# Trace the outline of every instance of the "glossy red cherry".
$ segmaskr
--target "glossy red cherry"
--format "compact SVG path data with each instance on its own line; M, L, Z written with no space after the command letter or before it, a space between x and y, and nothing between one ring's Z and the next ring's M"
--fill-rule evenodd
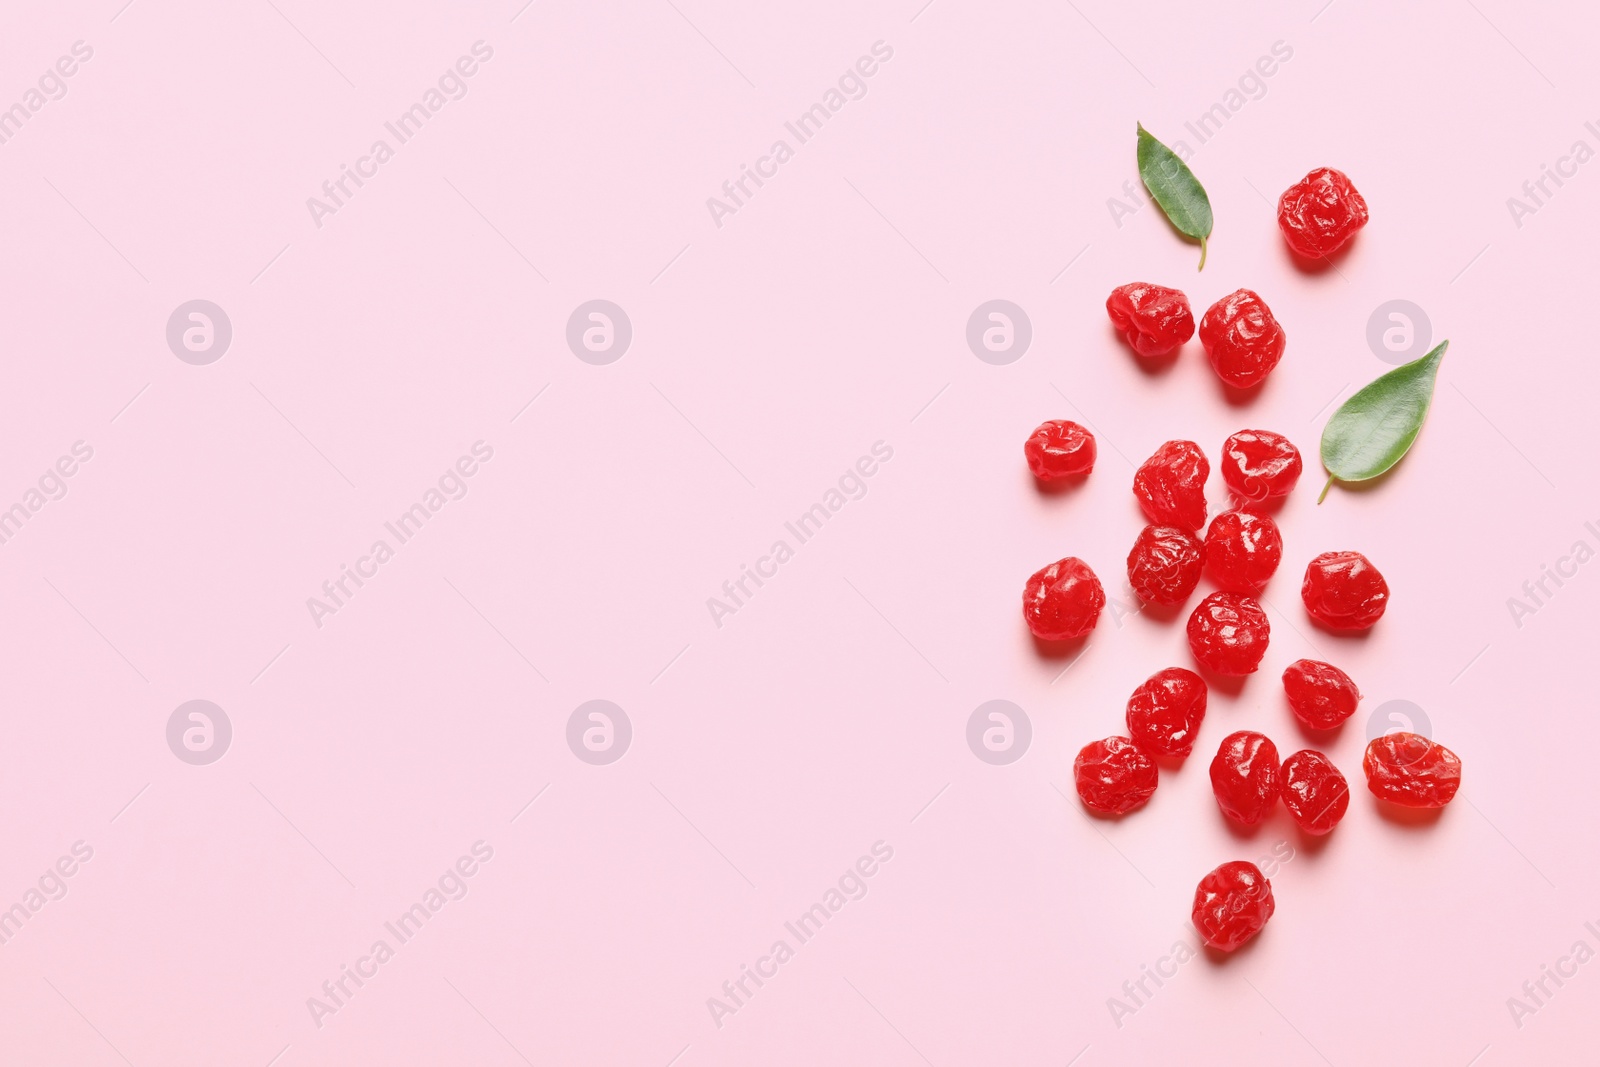
M1325 552L1314 558L1307 568L1302 586L1302 598L1309 615L1327 627L1338 630L1368 629L1385 613L1390 590L1382 575L1364 555L1353 551Z
M1075 557L1067 557L1034 573L1026 583L1023 596L1023 613L1030 631L1041 639L1055 641L1067 640L1083 636L1093 629L1106 602L1104 591L1097 577L1087 564Z
M1324 754L1312 750L1301 750L1284 760L1280 773L1282 799L1293 820L1301 829L1310 834L1321 835L1330 832L1344 816L1349 804L1350 791L1346 779Z
M1364 756L1363 765L1370 791L1379 798L1403 806L1417 808L1438 808L1450 803L1459 788L1462 768L1460 759L1450 750L1418 734L1398 731L1380 736L1369 743Z
M1122 815L1145 804L1158 786L1158 771L1155 762L1128 738L1114 736L1085 745L1074 762L1074 775L1077 791L1086 806L1101 814Z
M1313 259L1331 254L1347 242L1368 222L1369 214L1367 203L1345 174L1332 168L1319 168L1312 171L1282 194L1278 206L1278 223L1288 245L1296 254Z
M1201 318L1199 335L1213 369L1223 382L1236 388L1250 388L1263 382L1283 356L1286 344L1285 332L1263 300L1252 290L1240 289L1213 304Z
M1049 482L1087 474L1093 469L1097 453L1096 441L1092 433L1077 423L1064 420L1051 420L1043 423L1034 430L1025 443L1025 456L1029 467L1034 476L1041 481Z
M1358 687L1346 673L1329 663L1300 658L1285 669L1282 678L1287 698L1294 716L1309 730L1328 730L1337 727L1353 714L1361 697Z
M1218 866L1200 881L1193 901L1191 918L1196 930L1207 945L1223 951L1233 951L1260 932L1275 911L1275 903L1269 880L1255 865L1245 861L1232 861Z
M1141 357L1158 357L1170 353L1193 336L1195 327L1193 315L1186 296L1179 290L1141 282L1120 286L1113 290L1106 302L1107 311L1114 326Z
M1224 738L1210 766L1210 773L1214 794L1223 813L1232 820L1246 826L1257 824L1269 815L1280 794L1280 762L1277 748L1265 735L1252 731L1238 731Z
M1182 759L1191 753L1206 711L1208 691L1205 682L1194 672L1180 668L1168 668L1155 673L1134 691L1127 702L1126 719L1130 736L1143 750L1157 756Z
M1130 586L1141 601L1147 603L1170 604L1182 603L1192 592L1200 580L1202 568L1203 544L1194 534L1177 527L1148 525L1141 532L1127 558L1127 570Z
M1223 445L1219 466L1224 482L1235 495L1247 502L1258 502L1287 495L1294 487L1302 472L1302 458L1297 448L1283 435L1264 430L1241 430L1228 438Z
M1269 517L1244 510L1224 511L1213 519L1205 540L1205 567L1220 589L1229 591L1255 593L1266 585L1281 561L1283 545L1277 524Z
M1136 471L1133 484L1134 492L1145 515L1156 525L1177 526L1190 531L1198 531L1205 525L1206 509L1204 486L1210 472L1209 462L1197 444L1191 441L1174 440L1163 443Z
M1218 592L1205 597L1193 612L1187 624L1187 634L1191 650L1197 661L1214 672L1224 675L1245 675L1256 671L1267 648L1270 636L1270 624L1255 598L1230 592Z

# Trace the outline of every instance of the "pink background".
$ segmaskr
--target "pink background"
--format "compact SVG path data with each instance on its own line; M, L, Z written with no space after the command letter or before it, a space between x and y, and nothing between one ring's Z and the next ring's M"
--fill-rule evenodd
M1593 270L1600 163L1583 167L1518 226L1505 200L1595 132L1594 16L1576 6L1485 1L1194 4L730 3L725 0L419 4L101 0L8 7L0 40L0 106L10 106L79 40L94 54L0 149L5 232L0 508L16 503L81 439L94 456L1 547L0 908L18 902L81 840L94 854L0 949L0 1059L9 1064L1095 1064L1160 1062L1226 1046L1250 1064L1529 1063L1592 1059L1600 964L1589 960L1519 1020L1506 1002L1600 927L1591 685L1600 563L1588 563L1518 627L1506 604L1600 520L1594 464ZM1042 656L1019 620L1019 589L1037 566L1078 554L1117 592L1139 519L1131 468L1169 437L1218 446L1245 425L1284 431L1307 453L1307 477L1282 512L1285 564L1265 593L1275 631L1261 673L1214 698L1197 752L1133 818L1091 823L1071 793L1072 754L1120 726L1127 692L1158 667L1189 664L1181 620L1108 611L1078 661ZM1357 786L1348 817L1329 840L1308 843L1281 812L1253 835L1228 830L1211 800L1205 765L1225 731L1258 727L1289 751L1309 744L1284 707L1278 673L1299 656L1333 659L1358 679L1366 700L1326 750ZM1317 506L1316 438L1333 402L1388 368L1364 339L1372 310L1392 298L1416 302L1451 346L1425 433L1392 478ZM1167 373L1141 372L1105 323L1106 292L1136 278L1184 287L1198 312L1240 285L1260 291L1289 331L1288 355L1259 396L1230 403L1193 341ZM1206 269L1150 206L1116 221L1107 203L1132 178L1135 120L1173 142L1281 40L1293 54L1192 158L1219 220ZM1277 915L1254 945L1223 963L1196 958L1120 1018L1108 1004L1183 938L1194 883L1217 863L1276 851ZM1467 766L1462 794L1435 822L1402 826L1379 815L1359 779L1368 716L1391 699L1414 702ZM1334 272L1303 273L1288 262L1268 200L1321 164L1346 169L1371 202L1372 222ZM1307 559L1343 547L1369 554L1394 587L1392 610L1366 639L1313 630L1295 593ZM493 58L320 229L305 205L480 39ZM479 440L494 456L339 612L315 626L306 605ZM894 51L852 101L719 228L705 205L880 40ZM719 628L705 606L879 440L894 451L854 499ZM306 1005L480 839L494 858L320 1028ZM706 1006L879 840L894 856L720 1028ZM1085 420L1100 435L1099 467L1081 489L1041 495L1022 464L1021 440L1045 418ZM600 297L627 310L633 344L606 367L580 362L564 342L572 309ZM972 309L995 298L1026 309L1033 344L1008 366L981 363L963 338ZM968 716L991 698L1026 709L1032 746L1009 766L980 763L964 740ZM593 767L567 747L567 717L592 698L625 708L634 735L623 759ZM168 315L194 298L221 305L234 330L223 359L193 367L167 348ZM223 759L192 767L167 748L168 716L189 699L215 701L234 729Z

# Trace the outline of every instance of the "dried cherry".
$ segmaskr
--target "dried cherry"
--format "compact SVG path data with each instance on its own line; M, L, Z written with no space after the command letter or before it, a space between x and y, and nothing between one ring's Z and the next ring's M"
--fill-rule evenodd
M1191 338L1195 330L1194 318L1186 296L1178 290L1148 283L1136 282L1117 287L1107 299L1106 306L1113 325L1126 339L1135 352L1144 357L1157 357L1166 355Z
M1309 614L1327 627L1338 630L1368 629L1384 614L1389 597L1389 588L1383 576L1365 555L1352 551L1321 553L1308 564L1302 586L1302 598Z
M1287 698L1294 716L1309 730L1328 730L1337 727L1353 714L1361 698L1360 691L1348 674L1328 663L1300 658L1285 669L1282 678Z
M1130 585L1136 595L1146 603L1171 604L1182 603L1193 591L1201 576L1204 545L1193 533L1175 526L1147 525L1141 532L1127 558L1127 572Z
M1183 758L1190 754L1206 711L1208 691L1205 682L1194 672L1181 668L1169 668L1156 672L1131 694L1126 707L1126 719L1130 736L1142 749L1156 756Z
M1104 591L1097 577L1088 565L1076 557L1066 557L1034 573L1026 583L1023 596L1023 613L1030 631L1040 639L1058 641L1081 637L1093 629L1106 602Z
M1145 515L1155 524L1175 526L1197 532L1205 525L1206 509L1204 486L1210 472L1210 465L1202 450L1192 441L1172 440L1164 443L1136 471L1132 487Z
M1317 168L1283 193L1278 204L1278 223L1290 248L1303 257L1314 259L1328 255L1344 245L1368 222L1369 214L1367 203L1345 174L1332 168Z
M1461 761L1452 751L1417 733L1397 731L1373 739L1366 749L1363 765L1370 791L1379 798L1403 806L1417 808L1439 808L1449 803L1458 791L1461 775Z
M1267 617L1255 599L1245 595L1227 592L1209 594L1197 607L1187 623L1188 640L1195 659L1210 670L1223 675L1245 675L1256 671L1269 643L1270 627Z
M1254 731L1238 731L1224 738L1210 766L1210 775L1214 794L1223 813L1234 821L1247 826L1257 824L1269 814L1280 795L1280 761L1276 747L1266 736Z
M1269 517L1246 510L1235 509L1220 513L1212 521L1205 538L1205 567L1222 590L1255 593L1266 585L1281 561L1283 545L1277 524Z
M1325 755L1313 750L1302 750L1285 759L1280 770L1281 793L1284 804L1296 824L1308 834L1321 835L1330 832L1342 818L1348 808L1350 793L1346 779Z
M1084 804L1098 813L1112 815L1124 814L1144 805L1157 788L1159 774L1153 759L1134 744L1130 738L1114 736L1083 746L1074 763L1074 777L1077 790Z
M1242 389L1253 387L1263 382L1282 358L1286 344L1285 332L1263 300L1253 291L1242 288L1214 303L1202 317L1199 327L1200 339L1215 373L1227 385Z
M1258 502L1287 495L1294 487L1302 471L1302 461L1299 451L1286 437L1270 431L1246 429L1235 433L1225 441L1218 465L1225 483L1233 493L1245 501Z
M1275 911L1275 903L1269 881L1256 865L1245 861L1230 861L1212 870L1198 884L1192 907L1191 920L1206 945L1224 951L1233 951L1259 933Z
M1097 449L1095 438L1089 430L1077 423L1065 420L1050 420L1037 427L1025 442L1025 456L1029 467L1034 476L1041 481L1049 482L1086 474L1092 470L1096 459Z

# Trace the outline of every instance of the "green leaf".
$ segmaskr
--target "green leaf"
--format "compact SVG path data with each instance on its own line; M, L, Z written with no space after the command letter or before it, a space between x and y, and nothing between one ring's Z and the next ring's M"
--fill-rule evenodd
M1192 172L1180 158L1139 124L1137 128L1137 161L1142 180L1156 202L1179 232L1200 242L1201 254L1199 269L1203 270L1207 248L1207 240L1213 229L1213 213L1207 193Z
M1428 412L1438 370L1449 343L1447 339L1421 358L1389 371L1353 394L1329 419L1321 438L1321 459L1330 476L1317 503L1322 501L1333 481L1357 482L1372 479L1388 471L1405 455L1418 435Z

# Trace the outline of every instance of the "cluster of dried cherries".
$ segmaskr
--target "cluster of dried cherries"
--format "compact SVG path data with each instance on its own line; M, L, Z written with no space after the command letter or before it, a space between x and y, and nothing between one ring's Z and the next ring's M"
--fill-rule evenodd
M1272 431L1246 429L1223 442L1220 465L1223 480L1240 505L1206 520L1205 486L1211 466L1196 442L1169 440L1136 470L1132 488L1148 521L1127 557L1127 576L1134 594L1147 604L1178 605L1188 600L1205 571L1218 588L1198 603L1187 623L1188 644L1198 666L1218 676L1242 676L1256 672L1269 645L1270 623L1256 598L1281 563L1281 531L1265 509L1291 492L1303 471L1300 453L1288 439ZM1159 785L1157 758L1180 762L1193 750L1206 709L1208 688L1200 673L1171 666L1152 675L1134 690L1126 705L1127 734L1090 742L1078 753L1073 770L1079 796L1091 812L1121 817L1146 803ZM1209 769L1214 794L1224 817L1247 827L1268 818L1280 798L1300 830L1316 836L1332 832L1349 807L1347 779L1324 753L1307 748L1280 760L1278 748L1262 733L1245 730L1224 736ZM1216 302L1201 320L1199 334L1212 366L1225 383L1242 389L1261 383L1283 357L1286 334L1257 293L1242 289ZM1461 766L1456 754L1419 734L1395 731L1370 741L1362 761L1369 789L1379 800L1411 808L1438 808L1450 802L1459 787ZM1315 556L1306 568L1300 593L1308 615L1332 631L1364 631L1382 618L1391 594L1382 573L1359 551L1333 551ZM1205 943L1232 951L1258 933L1275 909L1270 882L1254 864L1236 860L1215 868L1199 882L1191 919ZM1032 634L1048 643L1082 638L1093 629L1107 600L1101 582L1084 560L1068 556L1032 574L1023 591L1023 615ZM1179 291L1136 282L1114 290L1106 304L1113 323L1139 357L1167 357L1196 332L1187 298ZM1282 679L1288 706L1307 731L1333 731L1354 713L1361 696L1355 681L1333 664L1301 658L1284 669ZM1025 443L1026 461L1037 480L1055 482L1087 477L1097 457L1094 435L1075 421L1049 421L1038 427ZM1316 223L1303 214L1286 223L1280 209L1280 225L1297 253ZM1315 171L1306 181L1331 173L1360 198L1337 171Z

